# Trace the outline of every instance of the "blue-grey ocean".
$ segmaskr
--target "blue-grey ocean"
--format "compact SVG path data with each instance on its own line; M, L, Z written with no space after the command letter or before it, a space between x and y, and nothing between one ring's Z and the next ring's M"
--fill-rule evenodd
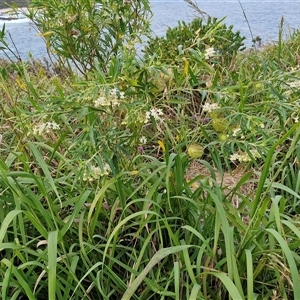
M225 1L217 0L213 1L209 0L195 1L200 9L211 16L220 18L227 17L224 21L226 24L234 26L234 30L242 32L240 33L247 37L246 43L247 47L251 47L252 43L252 37L259 36L264 44L277 41L281 18L284 17L284 32L286 36L295 30L300 29L300 0L286 1L254 0L250 1L242 0L229 0ZM155 34L160 36L164 35L168 27L176 26L179 20L190 21L197 15L193 9L183 0L164 1L160 0L150 0L153 14L152 23L152 28ZM27 58L30 52L34 57L39 58L46 56L45 46L42 39L36 35L37 33L27 19L21 19L17 20L5 21L0 20L0 30L4 22L22 58ZM4 57L1 52L0 57ZM250 25L251 31L249 30Z

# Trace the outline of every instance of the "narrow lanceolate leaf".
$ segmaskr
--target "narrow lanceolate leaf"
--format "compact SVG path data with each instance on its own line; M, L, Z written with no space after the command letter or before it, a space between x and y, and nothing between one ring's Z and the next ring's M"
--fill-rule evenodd
M300 125L300 121L299 123L297 123L288 131L271 147L265 160L264 167L262 171L256 192L255 199L254 197L251 217L253 217L256 213L257 209L259 206L261 200L261 196L263 192L265 182L269 173L269 170L273 155L278 145L282 144L285 140L289 138L290 135L295 132Z
M272 182L272 187L280 189L287 192L288 193L292 195L296 198L300 199L300 195L298 194L290 188L280 183L278 183L274 182L273 184Z
M251 250L247 249L244 251L246 252L247 268L247 299L254 299L253 288L254 277L253 276L253 262Z
M47 31L49 32L42 33L38 33L37 36L46 37L48 37L54 34L56 32L52 31Z
M48 291L49 299L54 300L56 299L56 279L57 259L57 247L58 235L58 231L53 231L55 232L50 232L48 236L48 273L49 271L48 280Z
M161 249L154 255L148 264L145 268L139 275L131 284L127 289L123 296L121 300L130 300L132 296L150 271L151 271L154 266L167 256L186 249L192 247L189 245L182 245L184 246L179 246Z
M281 247L282 251L285 255L289 265L293 284L294 299L300 299L300 290L299 279L299 275L296 263L294 259L293 254L288 245L281 235L275 230L270 228L266 229L266 231L270 232L277 240Z
M46 163L43 158L40 151L38 149L34 143L30 142L28 142L30 148L38 163L42 169L45 177L55 193L58 199L61 200L60 197L59 193L53 179L47 164Z
M210 194L216 205L217 210L218 214L217 217L219 217L221 222L225 240L225 246L227 263L228 271L228 276L229 280L234 279L236 286L237 291L240 291L241 294L243 290L238 270L234 247L234 241L233 234L234 236L233 227L230 227L227 218L226 213L221 202L220 201L217 195L211 191L209 191ZM244 297L240 297L239 300L245 299L244 298Z
M192 289L191 294L190 293L189 299L197 299L200 289L201 291L201 286L199 284L195 284Z
M18 287L21 287L24 292L26 295L26 297L24 298L31 300L36 300L36 298L33 293L31 287L29 286L27 278L26 278L24 273L22 270L22 265L18 268L13 265L12 262L7 259L3 258L5 259L1 260L2 265L4 265L10 270L9 272L13 274L15 276ZM9 276L12 276L10 273ZM2 283L5 284L5 281ZM5 299L9 299L7 298L2 298Z
M1 249L1 245L4 238L7 232L7 229L9 225L12 221L18 214L22 212L21 210L14 210L9 212L3 221L1 225L0 232L0 251Z
M232 299L233 300L240 300L244 299L243 295L240 294L237 288L231 280L225 273L209 272L207 273L220 279L226 288L228 292Z
M174 269L173 267L174 273L174 282L175 292L176 298L174 299L179 300L180 300L180 269L179 264L178 262L174 262Z

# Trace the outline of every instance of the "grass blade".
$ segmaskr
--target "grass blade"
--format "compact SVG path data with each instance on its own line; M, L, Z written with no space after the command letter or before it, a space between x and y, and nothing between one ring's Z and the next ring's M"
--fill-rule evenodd
M289 265L292 279L293 283L293 287L294 299L300 299L300 293L299 276L298 269L293 256L292 252L289 248L286 242L283 238L276 230L269 228L265 230L269 232L277 239L279 243L283 252L285 255Z
M201 289L201 286L198 284L194 284L194 285L191 292L189 299L197 299L198 294Z
M9 212L3 221L1 225L0 232L0 251L1 249L1 245L6 234L7 234L7 230L9 225L16 216L22 212L21 210L14 210Z
M152 257L150 261L145 268L126 290L121 300L130 300L134 293L145 278L155 265L167 256L189 248L192 246L188 245L184 245L182 246L178 246L167 248L161 249Z
M49 272L48 291L49 299L54 300L56 299L56 281L57 257L57 249L58 235L58 231L53 231L55 232L50 232L48 236L48 274Z
M254 299L253 290L253 284L254 280L253 273L253 262L252 257L251 250L247 249L244 251L246 252L247 268L247 299Z
M176 298L174 299L179 300L180 300L180 288L179 290L180 284L180 269L179 264L176 260L176 262L174 262L174 269L173 267L174 273L174 282L175 292Z
M233 300L240 300L245 298L240 294L238 290L234 284L226 274L222 273L212 272L208 272L208 274L212 275L220 279L226 288L229 294Z

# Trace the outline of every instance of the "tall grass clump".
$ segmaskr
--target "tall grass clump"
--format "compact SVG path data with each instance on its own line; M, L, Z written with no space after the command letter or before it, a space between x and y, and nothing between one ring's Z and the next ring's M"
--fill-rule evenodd
M299 46L299 35L296 31L288 40L258 51L241 51L244 39L217 19L196 20L192 25L181 24L168 32L179 32L179 26L185 27L181 34L168 34L165 40L151 37L145 47L145 56L141 58L136 52L132 38L147 36L150 10L148 1L95 1L76 0L71 2L58 1L32 1L29 16L45 40L49 53L57 57L52 63L33 59L26 61L0 61L0 115L0 299L237 299L300 299L299 274L300 261L299 254L300 153L299 104L300 71L298 58L294 56ZM3 48L8 47L4 28L0 41ZM227 57L217 45L229 48ZM165 57L165 45L175 45L169 51ZM222 32L227 32L226 41L221 42ZM109 12L120 18L105 18ZM70 32L76 29L79 35L75 38ZM183 45L184 37L191 37ZM199 26L197 33L193 24Z

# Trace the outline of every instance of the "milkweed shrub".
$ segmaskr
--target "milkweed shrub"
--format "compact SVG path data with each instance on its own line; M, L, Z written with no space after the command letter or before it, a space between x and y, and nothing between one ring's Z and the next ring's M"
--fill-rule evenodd
M175 63L179 53L188 57L191 49L204 52L206 48L213 48L222 58L225 63L231 60L234 55L239 51L245 50L245 46L244 43L245 37L241 35L239 31L234 31L232 26L228 26L223 23L223 19L208 17L206 22L201 18L196 18L189 23L183 21L179 21L177 26L168 29L165 37L154 36L150 38L144 51L146 58L150 58L154 55L158 56L161 62L169 64Z
M30 4L27 16L34 24L42 37L44 38L48 54L63 64L67 62L83 74L90 70L98 69L107 73L112 58L120 54L124 45L126 45L128 51L135 52L135 44L140 43L143 37L148 35L149 24L150 8L148 1L119 1L112 0L106 1L102 0L92 1L87 0L73 1L63 1L51 0L47 1L33 0Z

